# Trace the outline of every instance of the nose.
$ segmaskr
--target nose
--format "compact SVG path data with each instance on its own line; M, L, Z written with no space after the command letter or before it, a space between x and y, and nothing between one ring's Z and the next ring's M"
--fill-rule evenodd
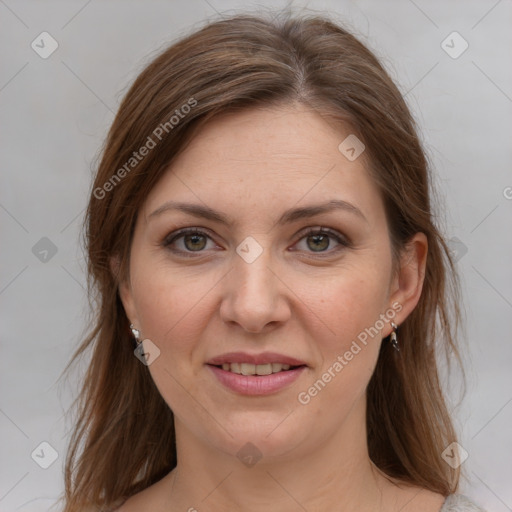
M279 276L278 266L272 263L268 248L264 249L262 253L256 260L249 263L235 254L232 270L225 276L223 294L220 310L221 318L227 323L236 324L249 333L258 333L283 323L290 318L291 314L288 292L290 291Z

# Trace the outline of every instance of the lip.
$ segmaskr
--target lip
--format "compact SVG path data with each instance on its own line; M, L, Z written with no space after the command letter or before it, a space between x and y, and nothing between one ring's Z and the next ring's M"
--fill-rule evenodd
M307 366L306 362L285 355L271 352L265 352L258 354L252 354L240 352L233 352L227 353L215 357L207 361L206 364L211 365L221 365L225 363L246 363L258 365L262 364L275 363L287 364L291 366Z
M278 392L292 384L306 369L306 366L300 366L294 369L279 372L271 375L257 376L253 375L247 376L226 371L211 364L205 365L210 369L216 378L227 388L239 394L255 396L260 395L267 395ZM275 358L272 362L279 362ZM249 362L246 358L243 362ZM264 363L252 363L255 364L266 364ZM230 361L234 363L240 361ZM291 364L286 362L283 364Z

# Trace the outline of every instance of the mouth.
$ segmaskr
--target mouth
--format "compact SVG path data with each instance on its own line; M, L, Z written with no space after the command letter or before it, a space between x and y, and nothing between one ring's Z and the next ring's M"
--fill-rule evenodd
M207 361L206 366L211 372L217 382L221 384L223 388L238 395L253 396L259 396L275 394L291 386L309 366L305 362L285 355L267 352L259 354L238 353L232 353L221 355Z
M232 363L226 363L215 365L211 365L226 372L246 376L266 376L274 374L296 370L298 368L304 367L307 365L292 365L284 363L270 363L262 364L242 363L234 362Z

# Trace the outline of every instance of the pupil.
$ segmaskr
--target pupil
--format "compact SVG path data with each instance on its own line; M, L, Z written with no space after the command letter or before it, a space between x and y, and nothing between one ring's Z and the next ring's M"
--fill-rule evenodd
M328 247L329 243L328 237L325 235L322 234L318 235L313 235L308 238L315 240L314 241L315 246L313 247L320 248L320 250L326 249Z
M189 250L195 251L196 250L202 250L205 246L205 241L203 236L198 234L192 235L186 235L185 240L185 244ZM313 241L313 245L309 247L316 251L318 249L321 251L327 249L329 245L329 240L327 235L319 234L321 235L313 235L307 238ZM188 242L192 242L192 246L189 245Z
M204 241L204 237L201 235L195 234L193 235L187 235L185 238L185 244L188 249L193 251L202 249L205 245ZM192 241L193 246L191 247L186 243L189 242ZM203 244L200 243L199 239L203 239ZM199 248L197 245L199 242Z

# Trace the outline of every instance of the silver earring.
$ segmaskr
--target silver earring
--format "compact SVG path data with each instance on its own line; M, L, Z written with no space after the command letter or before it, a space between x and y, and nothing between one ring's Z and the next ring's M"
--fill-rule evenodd
M395 350L400 351L399 345L397 339L396 331L398 328L398 326L393 322L391 322L391 326L393 327L394 331L391 332L390 337L390 341L393 346Z
M130 327L131 332L135 339L136 344L137 346L140 345L141 341L140 336L140 332L139 330L135 328L133 324L131 324Z

